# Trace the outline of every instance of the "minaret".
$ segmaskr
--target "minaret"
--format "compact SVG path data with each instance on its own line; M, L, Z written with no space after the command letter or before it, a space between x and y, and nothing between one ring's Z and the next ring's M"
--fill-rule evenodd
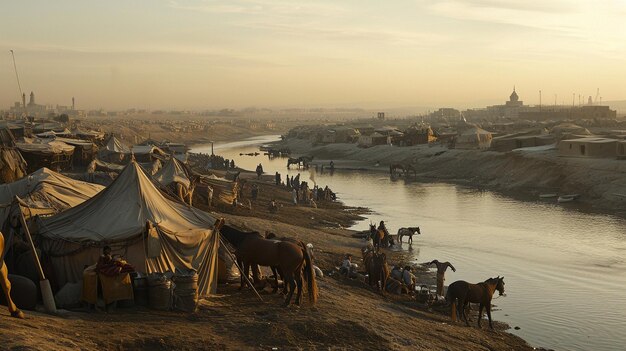
M30 95L29 104L30 105L35 105L35 97L34 92L31 91Z
M72 110L75 110L75 99L76 98L72 97Z

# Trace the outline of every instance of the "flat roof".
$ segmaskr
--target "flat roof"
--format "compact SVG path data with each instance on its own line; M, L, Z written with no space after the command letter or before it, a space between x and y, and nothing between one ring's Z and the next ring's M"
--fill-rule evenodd
M595 137L597 138L584 138L572 139L564 140L562 141L569 142L592 143L611 143L618 142L618 140L617 139L605 138L599 138Z

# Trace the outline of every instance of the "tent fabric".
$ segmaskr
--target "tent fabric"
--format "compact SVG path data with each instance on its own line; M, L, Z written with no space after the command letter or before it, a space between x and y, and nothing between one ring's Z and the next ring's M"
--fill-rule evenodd
M184 165L176 158L172 157L165 164L154 176L155 180L157 180L162 186L166 187L174 183L179 183L184 185L187 190L191 184L188 171Z
M59 210L63 210L77 205L92 197L101 191L104 187L100 185L80 181L70 178L46 168L42 168L17 181L6 184L0 184L0 204L7 204L12 203L16 195L23 199L36 199L40 201L45 199L47 207L51 207Z
M34 153L45 154L73 154L75 147L67 144L63 142L54 140L48 141L39 140L39 142L31 142L33 143L26 142L20 143L16 143L17 148L22 152Z
M76 282L82 278L83 266L95 263L100 255L100 247L107 245L113 246L114 253L120 253L137 269L146 273L164 272L168 270L183 269L197 269L199 276L199 291L204 295L214 292L217 275L217 255L219 244L219 237L211 230L216 219L207 213L185 205L165 196L136 162L131 161L111 185L92 198L77 206L54 216L37 220L43 250L51 257L57 276L59 287L68 282ZM149 258L146 252L147 223L156 227L161 245L161 255L156 258Z
M106 145L104 146L103 151L108 151L106 152L113 153L130 154L130 149L129 149L118 139L114 136L112 136L108 141Z

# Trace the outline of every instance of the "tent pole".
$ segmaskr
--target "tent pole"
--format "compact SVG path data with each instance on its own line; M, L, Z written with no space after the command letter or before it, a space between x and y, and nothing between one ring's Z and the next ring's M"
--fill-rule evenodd
M250 281L247 275L245 275L242 269L237 262L236 258L233 255L227 248L222 239L221 234L217 233L219 236L220 234L220 242L225 248L225 250L233 261L240 272L240 274L244 277L246 281L253 290L261 302L264 302L262 298L254 286Z
M30 244L34 259L37 266L40 279L40 286L44 308L47 313L53 314L57 312L53 293L52 292L49 280L47 280L44 273L29 229L24 217L22 210L22 206L23 204L21 200L18 196L15 196L19 209L20 221Z

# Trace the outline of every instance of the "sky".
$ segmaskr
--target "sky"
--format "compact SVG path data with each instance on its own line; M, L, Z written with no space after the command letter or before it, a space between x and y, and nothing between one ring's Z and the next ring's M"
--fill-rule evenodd
M544 101L572 104L572 94L595 95L599 87L603 101L626 99L626 0L577 1L573 0L468 0L324 1L241 0L221 1L202 0L66 1L31 0L27 1L3 1L0 17L0 110L20 99L10 50L14 50L22 87L26 94L35 91L38 103L69 105L74 95L78 108L206 109L256 107L357 107L374 108L420 106L476 107L504 102L515 86L521 100L537 105L541 89Z

